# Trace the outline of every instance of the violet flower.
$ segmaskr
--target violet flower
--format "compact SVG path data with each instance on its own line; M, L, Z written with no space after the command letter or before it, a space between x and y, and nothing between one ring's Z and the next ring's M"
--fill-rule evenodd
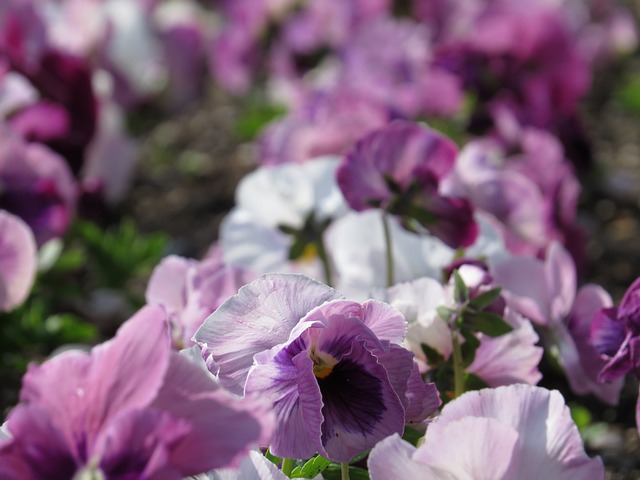
M478 227L473 218L473 207L467 199L440 195L438 187L441 180L453 167L458 150L452 140L433 130L415 123L396 121L362 138L340 164L337 174L338 184L350 206L357 211L373 208L381 208L401 218L406 227L415 228L415 223L426 228L435 236L454 248L473 244L478 234Z
M445 406L441 414L428 428L424 444L417 449L395 435L384 440L371 451L368 462L371 480L383 480L398 478L409 480L513 480L535 480L541 478L560 480L601 480L605 474L601 458L589 458L585 452L581 437L561 393L527 385L513 385L466 393Z
M606 363L599 355L595 345L590 338L590 329L596 312L611 305L611 299L608 293L598 285L588 284L577 290L575 265L570 256L559 244L554 242L548 249L545 261L523 256L508 258L495 262L491 269L492 274L497 284L501 285L508 305L541 327L543 340L557 356L572 390L579 394L593 393L602 401L613 405L617 403L622 384L621 380L606 384L602 383L599 374Z
M22 218L33 230L37 243L41 245L51 239L61 236L66 230L74 214L76 199L76 187L71 172L62 158L43 145L36 143L27 143L8 127L0 123L0 207Z
M400 346L406 331L406 322L400 313L388 305L370 299L362 304L341 299L333 289L300 275L275 274L264 276L240 290L207 319L194 338L213 357L221 383L233 385L247 394L256 394L272 403L277 425L270 449L277 456L306 459L317 452L333 461L346 462L391 433L401 433L408 422L419 422L435 411L440 402L435 387L422 381L411 353Z
M220 388L205 370L170 349L164 314L160 308L147 307L139 312L121 327L114 339L92 349L91 353L69 351L51 359L40 366L31 365L24 378L20 395L22 402L9 413L7 428L12 439L0 443L0 464L9 466L10 478L30 479L75 478L180 479L216 468L235 465L253 446L268 439L271 417L253 401L237 399Z
M37 250L34 236L29 227L20 218L0 209L0 311L10 311L22 303L27 297L35 279L37 260Z
M591 340L595 348L599 353L604 364L598 378L602 381L611 381L619 378L631 371L637 374L640 370L640 278L635 280L625 293L618 307L602 308L595 313L591 327Z

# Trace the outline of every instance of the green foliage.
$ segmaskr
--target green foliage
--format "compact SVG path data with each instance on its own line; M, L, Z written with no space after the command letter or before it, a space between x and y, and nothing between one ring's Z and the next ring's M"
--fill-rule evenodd
M319 455L316 456L307 461L304 465L295 467L291 473L290 478L313 478L326 469L332 462Z
M340 465L334 463L329 466L323 473L324 480L341 480L341 469ZM369 480L369 472L359 467L349 466L349 476L350 480Z
M280 106L271 104L264 99L259 99L250 96L242 111L241 115L236 122L234 126L234 133L241 141L253 141L268 123L285 113L286 109Z
M636 115L640 115L640 76L633 76L627 78L619 88L616 95L623 108Z

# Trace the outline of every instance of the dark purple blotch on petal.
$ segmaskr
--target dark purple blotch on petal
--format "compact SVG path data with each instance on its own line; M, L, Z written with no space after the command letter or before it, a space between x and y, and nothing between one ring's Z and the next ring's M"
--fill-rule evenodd
M325 418L322 431L322 443L325 444L331 438L338 435L333 426L340 425L345 431L358 432L365 436L373 431L375 424L381 420L386 409L384 404L382 382L381 380L365 370L362 366L350 360L346 359L336 364L331 374L324 378L318 378L318 383L322 395L323 403L322 413Z

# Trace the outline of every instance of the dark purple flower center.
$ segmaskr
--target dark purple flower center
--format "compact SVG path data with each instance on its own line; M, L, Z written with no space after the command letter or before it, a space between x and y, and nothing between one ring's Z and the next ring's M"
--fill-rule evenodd
M325 419L322 429L322 443L324 444L331 438L338 435L333 426L339 425L342 429L352 432L358 432L364 435L370 434L374 429L375 425L381 420L386 409L383 398L382 381L367 371L360 365L350 360L342 360L332 368L330 373L323 378L317 377L323 401L322 413Z

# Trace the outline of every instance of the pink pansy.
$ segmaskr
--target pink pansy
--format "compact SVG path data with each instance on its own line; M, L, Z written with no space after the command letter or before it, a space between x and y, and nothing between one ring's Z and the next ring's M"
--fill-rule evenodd
M28 226L20 218L0 209L0 311L10 311L22 303L27 297L35 279L37 260L37 249L33 234Z
M23 380L20 404L9 413L7 427L12 439L0 445L0 464L15 462L14 478L40 480L55 478L116 478L180 479L216 468L234 465L255 445L268 439L271 423L266 411L253 401L237 399L219 387L206 371L170 349L164 314L161 309L149 307L142 310L122 326L114 339L96 347L90 352L68 351L38 366L31 365Z
M36 143L27 143L8 127L0 123L0 207L22 218L31 228L39 245L64 234L75 212L76 186L71 173L63 159L43 145Z
M560 393L527 385L513 385L506 387L469 392L446 405L441 414L428 428L424 444L417 449L396 435L390 437L379 443L370 454L368 463L371 480L398 478L409 480L532 480L543 478L558 480L598 480L604 478L604 468L600 458L589 458L585 452L580 434Z
M453 248L471 246L478 235L478 227L473 217L473 206L467 199L443 195L439 190L440 181L454 166L457 153L457 148L453 141L438 132L420 124L402 121L396 121L369 134L359 141L343 160L337 173L337 181L349 205L357 212L372 208L381 208L401 219L407 228L426 228L435 236Z
M255 275L240 267L226 266L217 259L206 259L200 262L176 256L168 256L154 270L147 286L146 297L147 303L151 305L161 305L167 312L172 331L174 344L179 347L193 345L191 338L207 316L217 309L228 297L237 293L240 287L254 279Z
M575 266L569 254L557 243L552 243L547 252L546 261L524 256L520 256L499 260L492 266L491 271L496 283L502 286L509 305L523 315L543 327L544 342L554 346L571 388L578 394L592 393L605 402L615 405L622 385L621 380L606 384L598 382L598 375L605 363L600 357L590 339L590 327L595 314L599 309L611 306L611 298L601 287L591 284L583 286L576 293L576 273Z
M341 299L331 288L299 275L274 274L264 276L239 291L210 316L194 336L217 365L220 380L244 389L245 394L254 394L271 402L277 418L277 425L270 448L276 455L292 458L308 458L317 452L334 461L345 462L391 433L403 431L405 423L419 422L434 411L440 403L435 387L422 381L411 353L400 346L406 332L406 322L398 311L381 302L370 300L362 304Z

